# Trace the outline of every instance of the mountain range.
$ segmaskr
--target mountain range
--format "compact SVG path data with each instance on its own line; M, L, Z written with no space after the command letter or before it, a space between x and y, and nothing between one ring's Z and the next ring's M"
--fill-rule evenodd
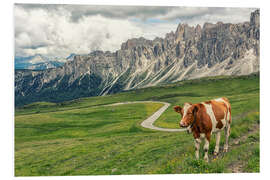
M228 75L242 75L259 72L260 41L260 12L257 10L251 13L249 22L244 22L235 24L229 23L218 22L214 24L210 23L205 23L202 27L198 25L194 27L187 24L179 24L175 32L167 33L164 38L156 38L153 40L148 40L142 37L130 39L123 43L120 49L114 52L106 51L95 51L85 55L74 55L73 60L66 62L59 67L42 70L15 70L15 101L17 106L37 101L50 101L57 102L81 97L98 96L119 92L121 91L158 85L166 83L171 83L187 79L193 79L207 76Z
M38 54L37 54L33 56L24 57L16 56L15 59L15 69L22 69L39 70L43 70L52 68L56 68L61 66L66 62L72 60L75 55L74 52L67 57L66 58L56 57L48 57L44 55Z

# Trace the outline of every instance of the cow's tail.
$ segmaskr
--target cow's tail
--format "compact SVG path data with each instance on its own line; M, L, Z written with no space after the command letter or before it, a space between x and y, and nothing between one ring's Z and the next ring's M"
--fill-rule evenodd
M229 122L231 125L232 120L231 113L231 105L229 103L229 114L230 112L229 117Z
M229 124L231 124L232 120L231 115L231 105L228 99L227 98L223 98L227 101L228 109L228 115L227 116Z
M221 98L224 100L227 107L226 119L228 123L229 122L230 125L232 121L231 114L231 105L229 101L226 97Z

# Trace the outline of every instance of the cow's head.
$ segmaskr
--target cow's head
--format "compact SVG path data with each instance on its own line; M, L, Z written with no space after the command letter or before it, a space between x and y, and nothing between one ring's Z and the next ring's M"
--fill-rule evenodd
M198 110L198 107L195 105L190 104L192 103L184 103L184 104L183 108L179 106L175 106L174 109L177 113L180 113L182 117L181 121L179 123L180 127L187 127L192 124L195 118L196 114Z

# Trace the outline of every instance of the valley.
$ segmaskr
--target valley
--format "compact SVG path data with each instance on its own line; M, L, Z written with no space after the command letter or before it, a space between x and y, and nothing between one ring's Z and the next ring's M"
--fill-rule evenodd
M184 81L152 87L147 87L109 95L77 99L58 103L50 102L36 102L15 109L15 176L95 175L124 174L167 174L202 173L243 172L260 172L259 159L260 150L259 135L260 114L259 105L259 90L260 84L259 73L242 76L222 76L208 77ZM156 102L121 104L113 106L107 105L121 102L144 101L156 101L167 102L171 104L154 123L154 126L164 128L179 129L178 125L180 118L179 114L175 113L172 107L176 105L181 105L185 102L195 103L223 96L229 99L232 106L232 125L229 152L221 155L216 159L212 158L215 140L214 135L210 143L210 164L205 163L201 157L200 161L195 160L193 137L185 132L170 132L153 130L142 127L141 123L164 105ZM221 149L224 143L224 133L221 137Z

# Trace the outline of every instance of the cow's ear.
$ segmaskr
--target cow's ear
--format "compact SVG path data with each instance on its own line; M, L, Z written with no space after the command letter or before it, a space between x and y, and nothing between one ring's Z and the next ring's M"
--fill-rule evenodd
M179 106L174 106L174 111L178 113L181 113L182 108Z
M192 112L194 114L196 114L198 112L199 108L197 105L192 105L194 106Z

